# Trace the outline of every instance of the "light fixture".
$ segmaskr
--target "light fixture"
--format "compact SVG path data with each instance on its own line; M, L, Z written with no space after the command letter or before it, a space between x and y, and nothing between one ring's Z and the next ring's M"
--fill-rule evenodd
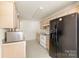
M62 18L60 18L59 21L62 21Z
M41 10L45 8L41 7L40 7Z

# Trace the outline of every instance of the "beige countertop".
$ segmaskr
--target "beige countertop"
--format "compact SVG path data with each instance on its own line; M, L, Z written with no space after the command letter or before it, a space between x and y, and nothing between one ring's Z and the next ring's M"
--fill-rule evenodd
M13 43L24 42L27 40L19 40L19 41L7 42L3 42L3 44L8 44Z

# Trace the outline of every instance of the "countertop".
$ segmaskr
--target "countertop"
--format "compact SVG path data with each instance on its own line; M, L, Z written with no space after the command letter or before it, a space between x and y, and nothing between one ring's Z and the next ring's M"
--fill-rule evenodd
M1 44L5 44L16 43L25 41L27 40L20 40L18 41L8 42L4 42Z

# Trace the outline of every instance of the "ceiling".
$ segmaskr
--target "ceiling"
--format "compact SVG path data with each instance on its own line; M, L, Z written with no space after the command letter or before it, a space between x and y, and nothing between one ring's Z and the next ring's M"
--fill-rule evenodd
M20 14L20 18L22 19L29 20L39 20L48 16L63 8L71 4L76 3L73 1L18 1L14 4L16 4L16 8L19 14Z

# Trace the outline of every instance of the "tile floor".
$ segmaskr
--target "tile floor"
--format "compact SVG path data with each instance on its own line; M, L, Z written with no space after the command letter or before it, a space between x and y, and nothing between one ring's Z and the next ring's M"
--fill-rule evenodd
M28 39L27 43L26 47L27 45L26 50L27 54L27 58L50 58L50 57L47 50L41 46L40 47L40 43L39 45L35 40L29 40Z

